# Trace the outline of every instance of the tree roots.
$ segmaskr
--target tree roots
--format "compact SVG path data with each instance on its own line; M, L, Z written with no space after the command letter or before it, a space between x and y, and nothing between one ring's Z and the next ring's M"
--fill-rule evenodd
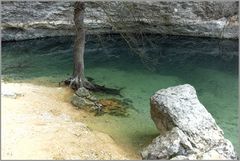
M78 75L77 77L72 77L59 83L60 86L61 83L65 83L64 84L69 86L70 87L74 90L76 90L81 87L85 87L86 89L94 91L96 87L95 86L95 85L90 82L86 79L79 79Z
M60 87L63 82L65 84L63 85L68 85L70 87L74 90L78 90L78 88L84 87L89 90L91 91L98 92L102 92L108 94L123 96L120 93L120 91L124 88L116 89L112 88L108 88L104 86L99 85L92 82L94 80L91 78L87 78L91 81L89 81L86 79L80 79L77 77L72 78L72 77L68 79L63 81L59 82L59 85Z

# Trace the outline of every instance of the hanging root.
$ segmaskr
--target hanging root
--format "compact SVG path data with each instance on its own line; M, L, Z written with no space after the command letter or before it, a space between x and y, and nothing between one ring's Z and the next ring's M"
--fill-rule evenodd
M120 91L124 88L116 89L112 88L108 88L104 86L99 85L92 82L94 80L92 79L88 79L91 81L89 81L86 79L81 80L77 77L72 78L72 77L68 79L63 81L59 82L59 85L60 87L63 82L65 86L66 85L67 85L74 90L77 90L79 88L84 87L89 90L97 92L103 92L103 93L116 95L123 96L120 93Z

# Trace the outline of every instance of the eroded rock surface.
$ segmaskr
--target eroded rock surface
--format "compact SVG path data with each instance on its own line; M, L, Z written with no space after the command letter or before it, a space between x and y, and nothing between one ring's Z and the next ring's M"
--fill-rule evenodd
M101 105L96 102L97 100L86 88L82 87L78 89L73 96L71 102L75 107L79 109L83 108L87 109L91 111L101 110Z
M225 139L223 135L223 131L219 128L214 119L211 115L199 101L195 89L191 85L185 84L160 90L155 93L151 98L151 116L156 126L160 132L160 136L154 139L150 145L143 150L141 154L143 159L237 159L233 146L229 140Z
M110 2L86 2L86 12L85 23L89 33L104 33L127 32L137 32L156 33L174 35L182 35L208 37L238 38L238 2L155 2L148 1L144 2L127 2L114 1ZM2 2L2 8L1 12L2 16L1 26L2 32L2 40L20 40L44 37L74 35L73 8L73 2L24 2L10 1L8 2Z

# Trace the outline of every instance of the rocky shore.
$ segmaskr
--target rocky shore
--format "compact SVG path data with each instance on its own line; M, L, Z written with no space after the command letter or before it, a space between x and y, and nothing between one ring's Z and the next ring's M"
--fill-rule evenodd
M126 109L121 101L112 99L104 99L98 100L85 89L81 88L74 93L69 88L57 87L46 87L23 83L9 83L1 82L2 129L2 150L1 154L3 159L54 159L58 160L67 159L87 160L140 159L197 160L201 159L206 160L234 160L238 159L232 143L224 137L223 131L216 123L214 119L198 99L196 91L191 85L186 84L159 90L150 98L150 106L151 117L159 131L159 136L154 139L151 144L144 148L141 152L141 158L121 147L107 134L92 129L83 121L92 114L83 110L98 111L98 115L109 114L126 116ZM110 2L86 2L86 12L84 21L88 34L97 34L134 33L162 35L172 35L219 38L213 42L198 41L194 44L192 41L180 40L175 44L170 40L158 40L155 50L161 50L161 44L172 46L172 58L177 52L182 57L192 54L198 55L201 48L202 53L218 54L225 58L238 56L236 41L239 35L239 23L238 8L239 2L235 1L229 2L155 2L148 1L128 2L112 1ZM75 35L73 17L73 2L50 2L4 1L1 10L2 18L1 23L2 41L15 41L48 37ZM155 63L162 60L152 57Z
M69 88L55 87L46 87L23 83L6 83L2 82L1 100L2 114L2 128L4 129L2 133L2 159L85 159L89 160L102 159L140 159L140 158L128 152L121 147L117 145L109 135L90 129L86 124L81 121L90 115L83 110L79 110L70 103L71 97L73 93ZM232 143L223 136L223 131L216 123L212 116L199 101L195 89L188 84L158 90L151 98L151 116L160 134L152 143L142 150L141 155L143 159L196 160L196 159L211 160L219 159L236 160L237 156Z

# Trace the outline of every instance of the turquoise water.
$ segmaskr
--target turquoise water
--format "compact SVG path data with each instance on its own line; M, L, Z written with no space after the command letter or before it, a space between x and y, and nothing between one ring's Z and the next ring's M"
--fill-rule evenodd
M138 44L138 50L130 50L128 45L117 35L112 35L111 37L107 36L98 37L88 36L85 55L86 75L94 78L96 83L105 85L116 88L124 88L121 92L122 96L131 100L135 109L129 109L129 117L120 117L105 115L88 120L91 127L109 134L120 144L137 152L159 134L158 133L153 122L150 117L149 109L149 99L157 90L171 86L188 83L192 85L196 88L199 99L216 120L219 126L224 130L225 136L234 144L235 148L239 149L239 145L237 128L238 112L238 40L228 40L220 41L216 39L178 37L174 37L155 35L149 35L148 40ZM58 82L67 78L71 75L73 66L72 61L73 37L57 37L44 39L15 42L2 43L2 72L4 79L9 80L28 82L33 82L41 84L48 84L56 86Z

